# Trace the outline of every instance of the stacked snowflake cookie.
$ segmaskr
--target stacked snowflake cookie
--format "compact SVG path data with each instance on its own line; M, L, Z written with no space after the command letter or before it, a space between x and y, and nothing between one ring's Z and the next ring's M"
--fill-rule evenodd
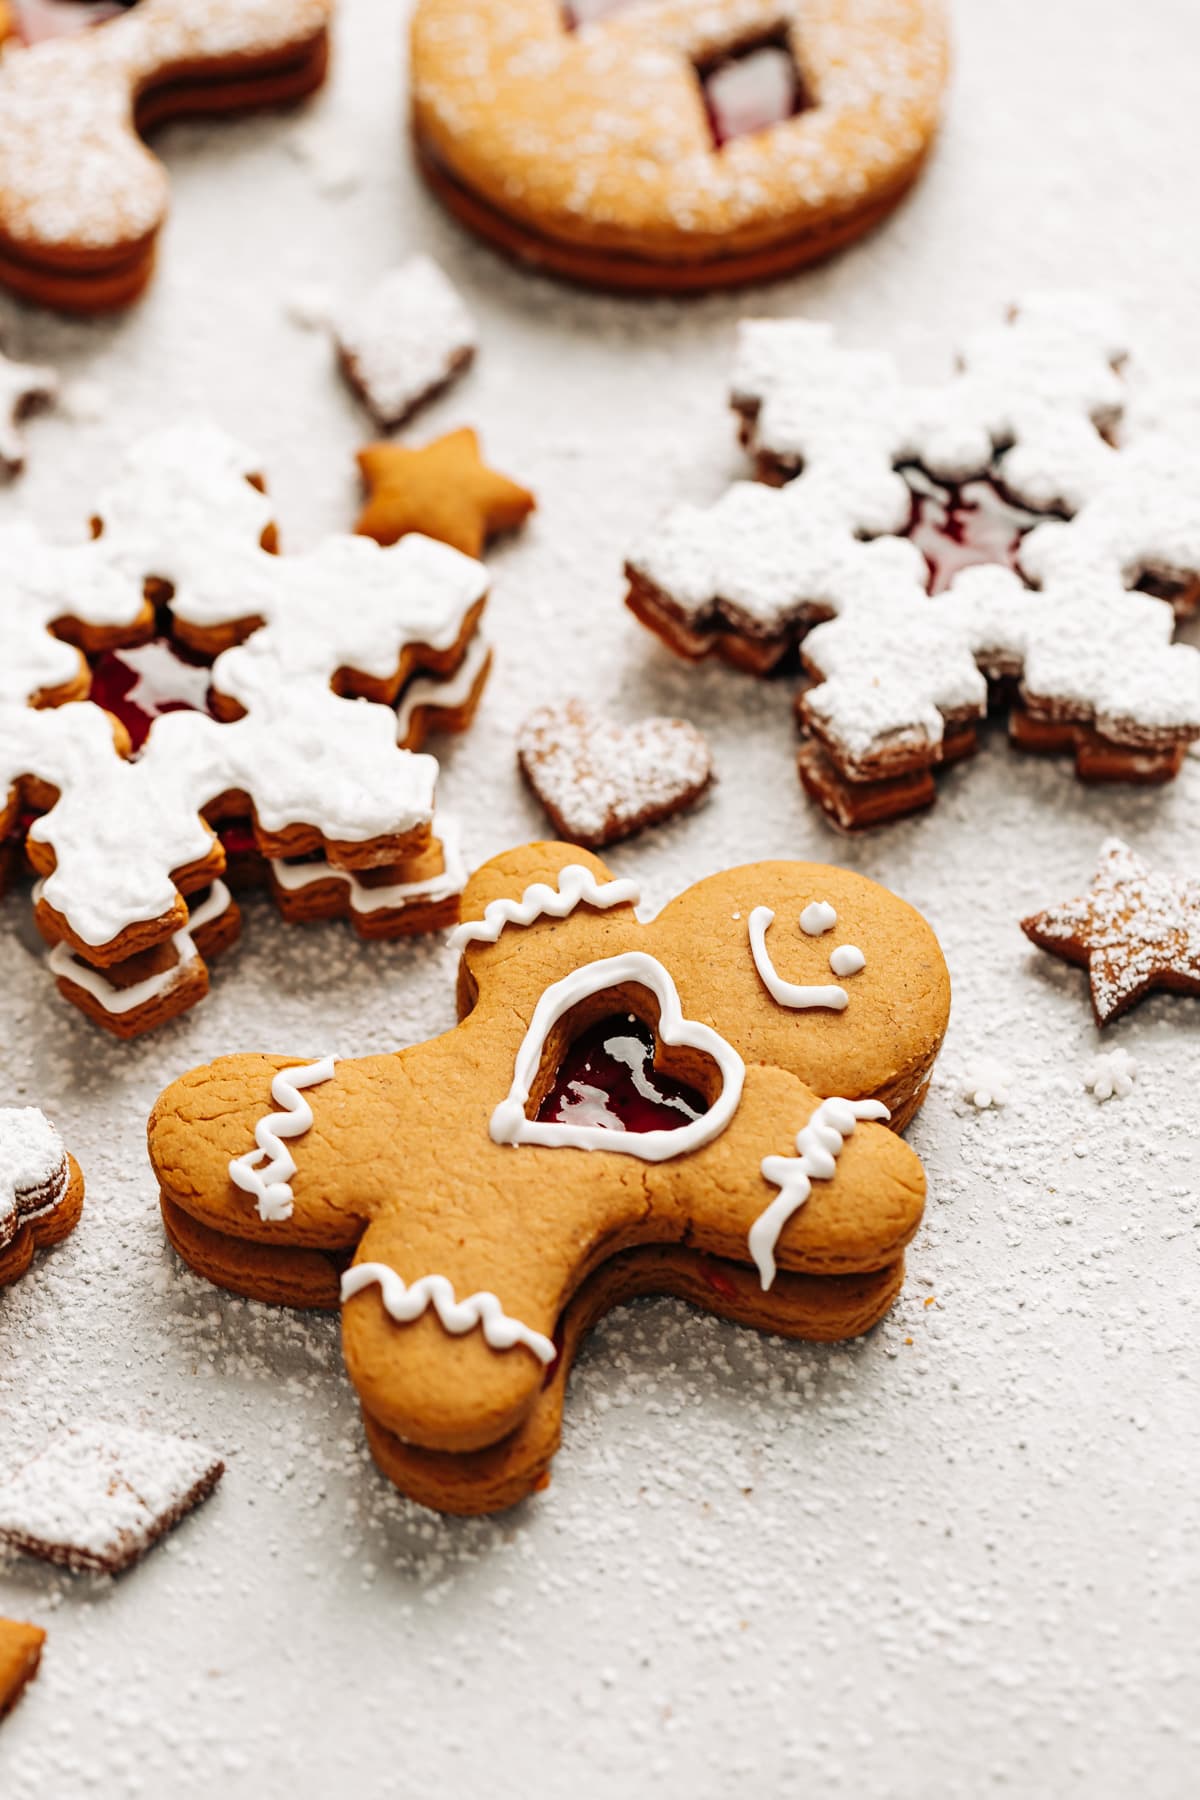
M488 671L487 653L474 641L487 590L483 566L444 545L413 535L388 550L362 537L330 537L302 555L280 556L256 456L211 425L169 427L136 444L98 506L92 542L61 548L18 523L0 534L0 839L11 867L23 848L38 877L34 909L62 993L101 1025L131 1037L184 1010L207 992L207 961L236 937L240 918L224 874L265 881L284 916L297 921L347 915L362 936L388 937L453 923L464 876L451 832L434 833L435 759L413 752L429 723L468 723Z
M802 783L834 824L855 831L917 810L935 799L933 771L975 751L977 726L993 701L1009 705L1011 739L1024 750L1071 753L1082 780L1154 783L1172 779L1200 729L1200 652L1174 641L1176 621L1200 604L1200 452L1162 428L1124 434L1126 335L1112 311L1089 297L1054 293L1027 298L1003 324L968 340L957 374L937 388L904 385L887 355L840 349L827 326L800 320L752 320L741 326L732 400L761 481L737 483L713 507L677 506L628 559L629 606L674 649L692 660L712 654L762 675L798 652L812 683L799 699Z
M168 194L166 172L137 135L178 114L226 114L237 109L292 102L319 86L325 75L332 0L140 0L136 7L72 33L28 45L10 41L0 58L0 282L24 298L65 310L87 312L126 305L140 293L152 274L157 236L165 216Z
M67 1237L80 1219L84 1195L83 1176L52 1124L39 1109L32 1107L0 1107L0 1288L24 1275L37 1249L49 1247Z
M344 1348L375 1459L404 1492L446 1512L496 1512L543 1485L560 1436L564 1390L577 1344L596 1318L629 1295L668 1291L745 1324L798 1337L833 1340L864 1333L888 1310L903 1281L903 1253L921 1218L925 1183L920 1161L898 1136L921 1105L948 1020L949 980L938 943L924 919L889 892L851 871L794 862L761 863L715 875L682 893L649 925L637 921L635 883L613 879L600 859L567 844L536 844L496 857L473 875L464 896L457 1030L395 1054L358 1059L232 1056L190 1073L159 1097L149 1129L168 1237L193 1269L231 1290L284 1305L342 1307Z

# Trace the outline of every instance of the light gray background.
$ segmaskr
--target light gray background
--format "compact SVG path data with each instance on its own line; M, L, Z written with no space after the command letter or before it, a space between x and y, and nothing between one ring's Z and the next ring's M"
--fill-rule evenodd
M571 1384L565 1445L546 1496L494 1522L444 1522L401 1501L372 1469L340 1358L337 1324L232 1302L182 1272L162 1241L142 1130L154 1094L182 1069L230 1048L354 1054L419 1040L452 1020L452 957L437 943L362 948L342 927L289 930L260 902L198 1011L138 1045L116 1046L58 1001L27 945L27 908L11 899L0 913L0 1098L44 1104L87 1168L89 1204L75 1238L0 1299L0 1438L6 1466L65 1418L139 1420L202 1434L230 1461L219 1495L116 1587L19 1566L0 1574L0 1609L50 1628L42 1675L0 1733L0 1789L6 1797L381 1794L844 1794L857 1796L1184 1795L1195 1782L1200 1428L1196 1389L1198 1011L1194 1002L1157 998L1108 1035L1140 1060L1135 1094L1101 1107L1081 1085L1096 1042L1082 978L1026 946L1018 916L1083 887L1102 835L1115 828L1168 865L1199 867L1200 760L1164 793L1081 789L1064 764L1016 758L999 738L944 781L935 813L847 847L806 806L794 776L788 687L677 665L621 609L621 551L665 503L716 495L740 464L723 398L734 319L749 309L831 316L850 343L891 347L916 375L945 370L953 341L1030 285L1073 283L1114 293L1168 373L1196 369L1195 92L1200 15L1189 0L961 0L949 122L926 182L891 226L827 268L756 295L675 307L576 296L506 269L447 225L415 184L402 135L402 32L387 0L344 6L332 87L305 116L173 129L162 138L175 192L158 278L145 304L118 321L74 325L0 306L8 346L104 384L109 403L95 423L37 422L27 477L0 496L0 514L76 534L120 444L198 406L261 448L289 548L350 523L357 499L351 453L368 424L333 372L326 343L287 322L284 299L304 282L351 291L415 247L434 251L471 301L482 331L479 365L408 437L476 423L491 461L538 490L539 515L494 561L495 676L470 738L446 748L442 789L476 861L543 828L512 767L513 730L530 705L573 687L622 714L682 710L712 733L721 783L707 808L614 854L654 905L720 864L783 855L848 860L918 903L940 932L956 983L954 1019L933 1094L911 1137L929 1167L931 1200L903 1302L868 1343L830 1351L764 1341L660 1301L625 1310L598 1331ZM982 1054L1013 1071L1010 1107L979 1115L957 1097L961 1075ZM364 171L351 193L320 192L336 156ZM318 124L329 135L316 170L288 147Z

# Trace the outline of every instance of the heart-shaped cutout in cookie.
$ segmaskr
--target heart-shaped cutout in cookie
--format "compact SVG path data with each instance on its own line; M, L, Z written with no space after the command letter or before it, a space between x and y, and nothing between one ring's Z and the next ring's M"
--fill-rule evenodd
M494 1109L489 1130L494 1142L619 1151L652 1163L674 1158L709 1142L723 1132L738 1107L745 1074L743 1058L710 1026L684 1018L678 992L668 971L655 957L633 950L582 966L543 990L520 1047L508 1096ZM624 1058L631 1081L618 1102L632 1106L631 1118L622 1118L616 1104L578 1108L566 1090L579 1073L579 1046L587 1056L596 1032L609 1033L614 1020L632 1016L640 1025L638 1039L619 1047L616 1061Z
M625 727L604 719L575 698L543 707L529 716L518 733L518 759L522 772L545 809L559 837L594 850L672 816L694 803L708 789L713 777L711 753L702 733L684 720L655 716Z

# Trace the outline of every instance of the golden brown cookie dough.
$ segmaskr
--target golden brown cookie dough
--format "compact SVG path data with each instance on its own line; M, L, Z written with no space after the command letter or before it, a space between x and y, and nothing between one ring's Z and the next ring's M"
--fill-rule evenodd
M700 8L688 0L641 0L590 22L556 0L420 0L412 24L412 123L418 166L437 196L465 225L503 251L547 272L601 287L681 292L767 279L838 250L883 219L916 180L934 136L947 68L946 24L939 0L810 0L804 7L775 0L725 0ZM765 49L792 72L791 117L730 137L712 81L717 71Z
M506 1504L540 1475L557 1439L557 1416L533 1430L539 1450L495 1453L477 1483L467 1462L451 1485L417 1472L409 1482L390 1439L462 1460L528 1428L572 1318L579 1333L607 1304L658 1285L613 1260L668 1245L720 1263L740 1299L663 1254L662 1286L770 1329L836 1337L867 1329L892 1297L904 1248L920 1223L926 1185L919 1160L880 1117L902 1128L920 1105L949 1014L949 978L934 934L914 909L855 872L796 862L762 863L712 876L679 896L649 925L636 920L633 884L613 882L600 859L569 845L540 843L496 857L473 876L464 893L458 1029L393 1055L307 1062L261 1055L227 1057L180 1079L158 1099L148 1139L171 1239L195 1268L237 1291L296 1304L328 1304L341 1262L345 1359L385 1467L408 1490L461 1511ZM563 1063L595 1025L634 1018L656 1037L653 1080L679 1086L679 1120L620 1132L595 1126L583 1141L555 1110Z

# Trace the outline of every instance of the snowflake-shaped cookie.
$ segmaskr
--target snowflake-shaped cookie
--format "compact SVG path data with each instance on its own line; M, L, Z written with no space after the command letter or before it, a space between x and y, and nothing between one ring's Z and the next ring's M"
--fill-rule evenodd
M286 916L301 919L347 913L364 935L392 935L451 922L463 872L434 835L435 759L401 748L395 704L422 673L424 712L438 716L438 683L453 686L446 713L465 724L487 673L476 661L468 695L460 689L487 588L483 567L443 545L415 535L388 549L360 537L332 537L296 557L274 555L274 528L253 455L212 426L172 427L135 446L97 508L100 533L84 546L48 546L23 524L0 534L0 778L0 835L18 833L41 880L35 894L38 923L51 944L51 965L66 995L118 1035L133 1035L201 998L208 985L204 960L235 937L239 915L221 878L226 858L212 826L243 819L243 835ZM172 711L157 719L133 761L124 727L90 701L90 656L152 637L156 629L209 668L209 712Z
M1016 690L1010 730L1021 748L1072 751L1083 779L1161 782L1176 774L1188 744L1200 737L1200 652L1174 642L1176 618L1200 601L1200 451L1160 429L1115 445L1125 406L1125 337L1112 311L1088 297L1049 294L1024 301L1006 324L969 340L958 372L942 387L907 387L888 356L840 349L828 327L804 321L755 320L741 326L732 397L760 476L780 488L739 482L711 508L677 507L629 559L629 605L673 647L690 658L715 654L762 674L799 648L812 681L798 709L808 740L799 760L804 785L835 823L851 829L900 815L934 799L931 769L970 752L991 695ZM961 518L984 503L1000 511L999 493L1044 517L1019 536L1009 565L961 553ZM947 532L961 567L945 591L929 595L930 566L909 533L920 517L922 486L942 482L955 524Z

